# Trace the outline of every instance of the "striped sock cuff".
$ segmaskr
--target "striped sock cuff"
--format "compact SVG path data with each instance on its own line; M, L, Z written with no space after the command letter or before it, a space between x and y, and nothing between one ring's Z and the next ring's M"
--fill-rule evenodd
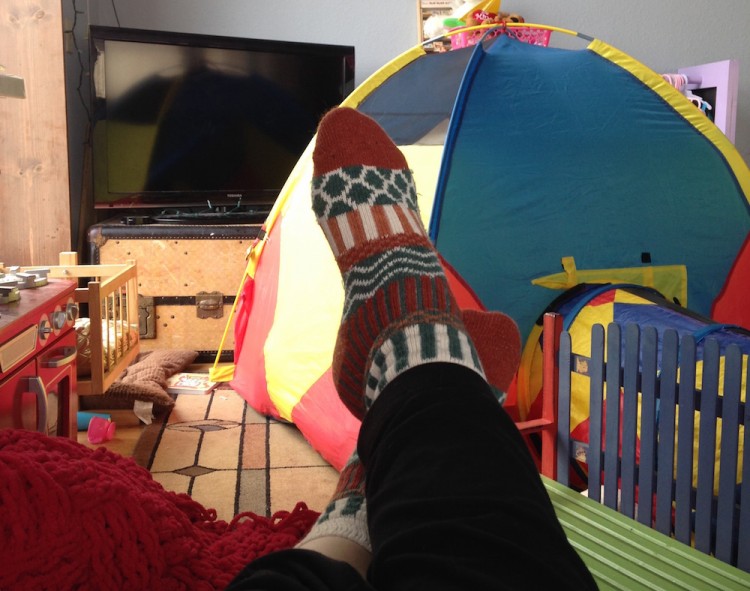
M325 235L334 255L337 260L350 250L379 238L412 234L426 238L426 233L418 212L408 205L401 203L359 207L335 216L318 218L318 222ZM352 262L343 262L345 267L349 266Z
M355 542L367 550L372 551L367 521L367 506L364 497L359 495L353 495L331 501L312 528L298 546L315 539L327 536L341 537Z
M429 323L410 325L395 333L385 340L374 354L368 372L365 393L365 404L368 409L385 387L404 371L422 364L437 362L446 362L461 365L473 370L485 379L485 375L476 350L465 332L449 324Z

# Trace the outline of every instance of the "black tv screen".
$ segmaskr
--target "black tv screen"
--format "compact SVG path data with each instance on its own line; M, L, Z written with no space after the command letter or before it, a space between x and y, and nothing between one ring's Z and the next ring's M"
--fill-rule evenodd
M340 103L354 88L354 47L348 46L275 41L93 26L90 30L93 114L92 129L92 164L95 208L101 209L164 208L213 209L224 207L270 207L312 136L323 113Z

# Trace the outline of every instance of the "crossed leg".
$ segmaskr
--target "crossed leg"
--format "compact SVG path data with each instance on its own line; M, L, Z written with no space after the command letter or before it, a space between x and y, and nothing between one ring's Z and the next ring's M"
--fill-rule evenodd
M345 469L332 502L297 549L264 557L244 570L231 589L596 589L593 578L566 538L522 438L501 406L497 391L505 386L517 363L518 334L514 324L500 314L488 315L499 349L474 340L454 300L437 255L424 230L418 214L415 188L403 155L374 121L350 109L336 109L321 120L314 156L313 209L336 258L344 282L345 302L333 363L334 380L343 403L363 421L356 453ZM491 365L495 383L493 388L483 367Z

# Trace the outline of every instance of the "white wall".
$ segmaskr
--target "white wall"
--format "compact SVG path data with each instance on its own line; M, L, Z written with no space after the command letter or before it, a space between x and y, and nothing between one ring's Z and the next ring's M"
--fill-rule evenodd
M357 63L356 82L360 82L388 61L417 42L418 22L417 0L288 0L282 3L270 0L90 0L90 23L236 36L355 45ZM568 28L601 39L636 58L659 73L675 72L677 68L733 58L740 61L740 93L735 143L746 161L750 161L750 34L750 3L746 0L714 0L709 4L679 0L565 0L504 0L501 5L504 11L521 13L528 21Z
M94 24L218 35L254 38L350 45L355 46L357 84L387 62L415 44L418 38L418 0L286 0L282 2L271 0L91 0L90 22Z
M355 85L359 83L383 65L417 43L419 32L418 0L287 0L283 2L272 0L63 0L64 29L73 32L65 35L68 50L65 57L67 88L72 234L72 242L77 251L86 252L88 247L85 238L86 227L92 223L91 205L85 201L84 178L89 174L85 164L88 121L88 65L87 30L89 24L266 39L348 45L355 46Z
M282 40L354 45L356 50L356 83L360 82L391 59L418 42L417 0L199 0L88 0L86 13L83 0L63 0L64 15L68 22L66 28L74 28L78 50L85 51L87 25L94 24ZM679 0L503 0L502 10L522 14L526 20L571 29L603 40L636 58L659 73L675 72L677 68L733 58L740 61L740 88L735 143L746 162L750 162L750 34L750 2L746 0L714 0L709 4ZM86 71L82 77L77 51L72 50L66 55L71 173L72 214L75 221L84 172L83 159L87 117L77 87L87 90Z

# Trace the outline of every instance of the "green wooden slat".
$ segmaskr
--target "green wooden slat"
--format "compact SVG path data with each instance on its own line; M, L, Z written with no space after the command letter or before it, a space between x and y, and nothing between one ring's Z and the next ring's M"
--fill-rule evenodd
M750 574L740 570L651 529L554 481L544 478L544 483L555 507L559 519L569 539L591 571L602 591L611 590L692 591L696 589L726 591L750 589Z
M606 521L598 521L593 514L589 515L592 520L581 519L581 507L569 507L565 509L561 520L573 544L578 550L599 583L602 589L648 590L676 590L693 589L692 582L683 581L683 571L674 570L674 564L664 565L661 560L662 553L647 551L647 546L643 546L637 535L627 528L619 528Z

